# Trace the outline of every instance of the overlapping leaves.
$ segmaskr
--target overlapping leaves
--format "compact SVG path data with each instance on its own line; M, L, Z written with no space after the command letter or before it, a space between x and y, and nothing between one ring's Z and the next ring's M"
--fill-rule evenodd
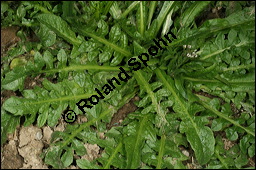
M3 111L4 120L9 118L11 114L18 117L25 115L26 119L25 126L36 121L40 127L47 122L50 126L54 126L62 113L68 106L79 113L75 103L80 99L90 97L95 87L100 88L106 80L116 75L117 65L126 65L126 61L133 55L138 55L146 50L149 45L147 41L157 37L159 32L166 33L170 30L177 36L160 55L150 58L150 67L129 73L135 77L118 87L104 100L91 109L86 109L88 121L82 124L68 125L64 132L54 132L51 145L44 154L44 161L55 168L66 168L75 160L77 165L82 168L184 168L182 161L189 159L180 150L178 146L191 147L197 161L200 165L216 168L242 167L248 163L247 157L254 157L255 115L254 105L255 81L254 15L251 8L246 8L223 19L217 19L206 21L200 28L196 28L193 22L196 16L210 4L210 2L191 2L183 7L181 2L99 2L79 3L85 15L79 19L75 15L81 11L74 8L74 2L63 2L62 6L64 10L62 18L52 13L40 14L35 17L40 24L39 36L44 47L52 46L55 42L55 36L73 45L72 49L58 50L53 53L46 50L43 55L36 51L32 61L28 61L25 65L16 67L4 75L2 88L22 91L23 98L17 97L10 97L3 105ZM118 109L132 98L137 92L141 99L137 104L138 110L130 115L124 121L123 126L113 128L106 132L106 123L110 123L110 118ZM36 87L32 90L24 90L24 80L29 75L37 75L44 73L50 77L54 75L59 79L56 85L44 79L42 88ZM96 144L105 150L100 158L90 161L78 157L86 154L84 143ZM224 131L227 138L231 141L240 140L230 151L223 150L223 141L214 132ZM215 96L214 100L201 95L196 95L191 92L206 92ZM231 109L232 102L237 109L245 108L239 115L235 115ZM192 50L197 50L198 58L187 58L187 54ZM174 23L180 22L171 30L173 13L179 18ZM181 45L191 45L193 49L185 51ZM102 139L96 132L105 132L106 139ZM234 155L227 157L233 152L240 152L239 156ZM111 16L109 20L105 19L109 11ZM6 123L3 132L9 132ZM48 41L44 36L54 36ZM17 124L17 119L13 119L12 124ZM224 99L224 104L220 103L219 98Z

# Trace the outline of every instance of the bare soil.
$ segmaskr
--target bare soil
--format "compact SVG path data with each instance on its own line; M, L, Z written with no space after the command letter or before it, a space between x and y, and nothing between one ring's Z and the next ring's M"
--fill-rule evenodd
M127 116L130 113L135 112L133 111L137 110L137 106L134 103L134 102L139 100L139 98L140 97L136 96L133 98L127 103L116 112L113 116L110 123L107 124L107 128L108 130L112 128L114 126L119 126L122 122Z
M15 45L19 40L20 42L20 39L16 34L19 29L19 27L13 26L14 27L9 27L1 29L1 58L3 53L4 54L7 50L9 47Z

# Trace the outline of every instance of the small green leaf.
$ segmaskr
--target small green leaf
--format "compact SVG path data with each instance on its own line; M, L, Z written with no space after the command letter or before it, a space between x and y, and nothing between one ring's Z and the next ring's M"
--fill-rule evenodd
M109 35L109 40L113 42L114 43L115 43L120 39L121 35L121 30L119 26L118 25L114 25L111 29Z
M46 69L52 69L53 67L53 60L54 62L53 56L47 49L44 53L43 58L46 64Z
M1 15L3 15L3 13L7 11L9 7L9 6L7 2L2 2L1 5Z
M77 155L82 156L86 153L86 150L82 142L76 139L73 139L72 143L72 147L73 147Z
M227 138L232 141L236 140L238 137L238 135L235 129L233 128L229 128L225 130Z
M17 17L21 18L25 17L26 13L26 10L23 5L20 5L17 10ZM2 7L2 4L1 5Z
M41 23L45 25L51 30L53 30L56 34L72 44L78 46L81 44L81 41L77 39L75 34L71 29L67 23L60 17L53 14L41 14L36 17L39 21Z
M50 148L47 152L45 156L45 163L46 163L54 167L55 168L62 168L60 169L64 168L63 164L60 158L60 157L62 150L60 147L61 146L54 146Z
M44 62L43 56L38 52L35 52L34 57L34 63L37 69L40 70L41 70L45 63Z
M2 146L5 142L7 138L7 134L9 133L13 133L18 125L19 125L20 121L20 116L15 116L6 112L6 111L2 109L4 108L1 108L1 144Z
M7 90L23 90L24 86L24 81L26 77L26 70L25 70L21 67L15 67L13 70L13 71L8 72L5 76L5 77L2 81L2 87Z
M12 69L19 66L24 66L27 62L25 58L15 58L11 61L10 65L10 69Z
M45 124L48 117L48 111L46 111L44 112L38 116L37 121L38 128L39 127L41 127Z
M234 42L237 37L237 31L236 31L233 29L231 29L228 35L228 40L230 44L237 43L235 42Z
M226 121L222 119L214 119L212 122L212 123L211 127L213 131L219 131L223 128L226 123Z
M251 159L254 155L255 157L255 144L252 144L248 149L248 154Z
M64 167L68 167L73 161L73 152L71 148L68 148L64 154L62 155L61 160L63 163Z
M101 167L98 167L100 166L94 164L88 160L84 159L79 159L77 160L76 161L76 162L79 167L79 168L84 169L101 169Z
M239 155L240 156L236 159L235 160L235 164L237 168L240 168L248 163L249 161L246 155L243 154Z
M45 25L44 24L40 24L40 28L38 32L37 31L37 36L39 37L41 41L43 46L48 47L54 44L56 40L56 34L52 31Z

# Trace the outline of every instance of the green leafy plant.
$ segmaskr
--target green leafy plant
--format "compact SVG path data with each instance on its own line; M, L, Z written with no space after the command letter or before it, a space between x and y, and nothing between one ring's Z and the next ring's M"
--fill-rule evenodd
M246 3L239 3L240 8L232 12L231 5L225 2L196 2L190 1L182 2L174 1L158 2L154 1L116 2L109 1L73 2L66 1L60 2L22 2L16 4L16 11L7 6L8 2L1 2L1 12L5 26L15 20L14 24L31 30L39 37L40 41L35 43L25 42L25 48L22 43L7 53L7 57L3 61L1 77L2 82L1 90L20 91L21 97L13 96L4 102L1 111L1 144L6 140L6 134L13 132L21 117L25 117L25 127L35 122L40 127L45 125L54 126L68 107L78 114L83 114L75 104L80 100L89 97L95 93L94 89L102 87L110 79L118 74L120 65L127 70L127 62L131 57L135 57L146 51L154 43L153 39L160 38L170 31L177 37L163 50L156 55L150 57L147 67L137 71L128 73L133 75L127 83L123 83L91 109L85 109L88 122L81 124L68 124L64 132L55 131L52 136L52 143L42 155L44 162L54 168L65 168L74 163L81 168L158 168L188 168L184 162L194 157L199 168L244 168L248 163L248 159L255 156L255 21L254 4ZM120 126L113 127L108 131L107 126L115 112L137 95L141 100L136 103L138 109L127 116ZM222 18L208 19L201 25L196 22L202 12L210 8L219 7L226 8L226 16ZM80 158L87 153L83 143L97 144L103 151L100 157L91 161ZM27 77L34 77L40 75L44 78L41 87L36 86L32 89L24 89L24 82ZM32 54L23 64L9 68L8 64L20 55L27 55ZM223 134L229 140L236 144L229 150L224 149ZM182 153L181 146L191 150L190 157ZM99 136L99 132L104 132L104 140ZM234 108L241 111L234 113ZM54 78L58 82L50 82Z

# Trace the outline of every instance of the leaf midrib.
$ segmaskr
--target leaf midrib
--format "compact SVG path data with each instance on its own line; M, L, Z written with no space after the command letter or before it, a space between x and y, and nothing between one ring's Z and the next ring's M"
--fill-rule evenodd
M93 95L95 95L98 93L93 93L91 94L87 94L72 96L67 96L56 98L46 100L42 100L42 99L38 101L34 102L29 102L27 103L25 102L22 104L27 105L31 105L40 104L52 102L64 101L71 100L84 99L89 97Z
M200 137L200 133L198 129L197 125L194 121L190 114L188 112L185 106L178 96L175 91L167 81L161 71L157 68L156 71L156 73L160 80L162 80L163 83L166 87L172 94L176 100L177 104L182 108L183 112L179 113L187 117L191 123L193 128L195 131L200 141L200 145L198 147L197 152L198 150L200 154L201 153L204 152L201 141ZM182 118L183 116L181 118L183 119L185 118Z
M181 106L182 109L186 116L188 117L191 122L197 133L198 134L199 134L197 128L197 126L188 112L186 108L183 104L182 102L174 90L171 86L166 80L160 70L157 67L156 72L156 73L158 76L163 82L163 83L172 94L176 100L179 106ZM185 115L182 113L181 113L181 114Z
M140 142L142 139L142 130L144 129L145 125L144 125L146 120L148 119L148 115L145 115L142 120L139 124L139 129L137 133L136 134L136 140L134 146L134 148L131 155L132 155L131 164L132 165L128 165L129 170L130 169L139 168L137 167L133 167L134 164L133 163L134 157L135 159L137 158L133 156L134 154L134 152L138 151L139 147L138 149L140 143L142 142Z
M2 85L5 85L17 80L33 74L50 73L60 72L65 71L71 71L88 70L98 70L115 71L120 71L119 69L120 67L118 66L114 67L110 66L106 66L92 65L71 65L66 67L57 69L41 70L37 72L29 71L28 71L21 75L19 73L18 76L13 80L14 79L9 79L9 81L4 81L7 79L3 79ZM130 69L127 67L121 67L126 71L128 71Z
M98 36L93 33L91 33L83 29L77 28L75 29L77 29L79 33L83 34L84 36L88 36L108 46L109 46L118 52L119 52L125 56L128 57L132 56L132 54L128 51L114 44L103 38Z
M107 164L102 168L104 169L108 169L111 167L109 167L116 154L118 153L122 145L122 142L119 142L119 143L112 154L107 161Z

